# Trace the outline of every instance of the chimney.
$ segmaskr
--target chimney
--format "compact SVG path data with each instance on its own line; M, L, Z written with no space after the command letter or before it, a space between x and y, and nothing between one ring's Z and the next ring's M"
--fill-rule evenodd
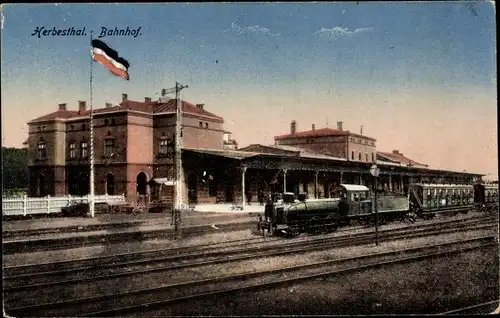
M291 123L290 127L290 131L291 135L294 135L296 132L296 128L297 124L295 120L294 119Z
M315 131L315 124L312 124L312 131Z
M393 154L397 154L402 155L399 151L400 150L393 150Z
M196 104L196 106L198 109L202 109L203 110L205 104L201 103L202 104Z
M122 101L126 101L128 99L128 95L126 94L122 94Z
M149 97L145 97L145 101L146 103L151 102L151 98Z
M337 122L337 129L342 131L343 129L343 124L342 126L343 122L341 121L339 122Z
M361 125L360 130L360 134L363 135L363 125Z
M111 108L112 107L112 103L106 103L105 106L106 104L106 108Z
M66 103L63 103L59 104L59 110L65 111L66 109L67 111L67 105Z
M79 113L81 113L85 111L86 111L86 101L79 101Z

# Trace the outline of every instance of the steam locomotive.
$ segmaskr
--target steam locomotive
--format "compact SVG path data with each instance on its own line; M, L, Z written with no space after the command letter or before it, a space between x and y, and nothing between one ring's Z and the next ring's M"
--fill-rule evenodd
M448 211L459 211L466 214L469 210L489 211L498 210L498 185L487 185L483 184L469 185L419 184L410 184L407 195L379 195L375 201L369 189L364 185L341 184L334 192L334 198L308 200L303 196L296 199L292 193L284 193L281 199L276 202L266 204L264 218L259 216L259 228L268 230L271 235L278 232L293 236L305 232L328 232L335 231L339 226L347 224L352 220L359 220L372 221L375 209L375 203L380 218L388 220L396 218L402 219L411 213L423 218L433 217L437 213Z

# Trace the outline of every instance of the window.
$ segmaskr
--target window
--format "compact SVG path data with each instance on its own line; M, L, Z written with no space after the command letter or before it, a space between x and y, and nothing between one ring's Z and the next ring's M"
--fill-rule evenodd
M360 152L358 155L359 162L360 161L362 160L362 156Z
M168 152L168 140L165 138L164 138L160 140L159 145L159 154L166 155Z
M208 129L208 123L205 123L205 129Z
M368 162L368 155L369 154L365 153L365 161Z
M199 128L203 128L203 122L200 121L199 124Z
M41 159L45 159L47 157L47 153L46 144L44 141L40 141L38 144L38 158Z
M111 157L114 151L114 139L106 139L104 142L104 156L107 157Z
M82 124L82 130L86 130L86 124Z
M352 151L351 154L351 159L354 160L354 151Z
M104 125L109 125L109 120L107 119L104 120Z
M74 130L75 128L75 126L74 125L70 125L70 130Z
M73 142L69 144L69 155L70 159L74 159L76 156L76 144Z
M88 145L86 141L82 141L80 146L81 150L81 158L87 158L88 156Z
M375 154L373 153L371 154L372 158L372 162L375 162Z
M115 120L113 117L111 120L111 125L115 125Z

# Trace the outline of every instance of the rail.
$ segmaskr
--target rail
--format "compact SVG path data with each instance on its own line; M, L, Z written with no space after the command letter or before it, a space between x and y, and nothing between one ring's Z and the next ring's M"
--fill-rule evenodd
M53 197L49 196L43 197L29 197L25 196L21 198L2 198L2 216L12 216L42 214L60 213L62 208L68 207L74 204L83 203L88 203L90 196L75 196ZM124 195L98 195L93 197L98 205L100 203L114 204L126 202Z

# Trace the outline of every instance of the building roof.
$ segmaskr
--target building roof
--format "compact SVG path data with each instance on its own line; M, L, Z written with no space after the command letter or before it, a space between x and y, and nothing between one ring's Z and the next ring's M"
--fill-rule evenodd
M273 137L276 140L286 139L289 138L306 137L329 136L346 136L346 135L359 137L362 138L374 141L376 141L376 139L363 135L356 134L349 131L340 130L329 128L320 128L322 129L317 129L305 131L297 132L293 134L285 134Z
M417 162L403 155L403 154L396 150L395 149L392 153L384 152L377 152L377 155L381 157L382 161L389 161L389 162L407 166L426 167L428 167L428 165Z
M243 159L261 154L262 153L253 152L249 152L237 150L221 149L217 149L197 148L185 148L182 150L198 153L211 155L220 156L233 159Z
M282 154L283 151L288 153L287 156L293 156L303 158L320 159L340 161L348 161L343 158L335 157L319 153L314 152L309 150L298 147L289 146L281 145L270 145L252 144L252 145L239 149L239 151L254 151L259 148L265 148L270 150L272 154ZM273 150L277 150L274 153Z
M166 113L175 113L177 106L175 99L171 99L165 102L152 101L148 102L141 102L129 100L122 101L119 105L103 108L93 109L93 114L101 114L109 112L129 110L153 114ZM88 109L82 112L75 110L59 110L42 116L30 121L30 123L59 119L63 120L81 117L86 117L90 115L90 110ZM199 108L195 105L186 101L181 101L183 112L195 115L211 118L219 121L223 121L223 117L218 116L201 108Z

